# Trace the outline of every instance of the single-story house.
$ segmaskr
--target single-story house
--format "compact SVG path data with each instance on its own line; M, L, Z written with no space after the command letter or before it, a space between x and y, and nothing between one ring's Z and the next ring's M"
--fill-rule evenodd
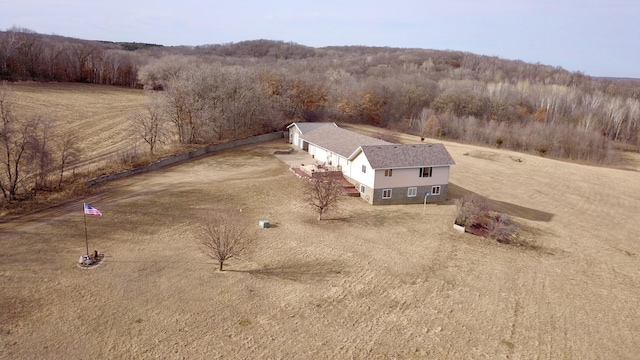
M450 166L456 164L443 144L395 144L340 128L335 123L294 123L288 126L290 143L309 152L316 160L340 169L347 180L356 186L364 200L374 205L387 204L405 204L422 203L426 198L428 202L441 202L446 200L447 195Z
M306 151L308 150L308 142L306 142L302 139L302 135L307 133L320 127L327 126L332 126L337 127L336 123L319 122L321 123L307 123L301 122L299 123L293 123L288 126L289 136L289 143L290 143Z

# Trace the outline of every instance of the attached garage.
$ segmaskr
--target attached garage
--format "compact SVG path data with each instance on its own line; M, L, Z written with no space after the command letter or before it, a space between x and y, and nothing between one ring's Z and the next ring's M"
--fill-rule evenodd
M289 142L293 145L298 147L303 150L308 151L309 143L302 138L304 134L321 127L326 126L331 126L338 127L333 123L291 123L287 128L289 132Z

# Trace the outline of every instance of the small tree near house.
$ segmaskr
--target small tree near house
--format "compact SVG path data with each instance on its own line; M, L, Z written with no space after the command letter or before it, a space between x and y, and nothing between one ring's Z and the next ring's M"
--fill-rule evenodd
M197 234L197 238L201 245L205 254L212 259L218 261L220 271L224 270L224 263L232 258L236 258L249 249L255 240L255 233L251 231L247 225L237 216L220 213L212 219L210 223L202 226Z
M318 214L318 220L322 220L325 213L332 209L336 208L338 205L342 191L340 184L342 176L341 174L326 173L326 175L314 177L305 185L305 194L307 202Z

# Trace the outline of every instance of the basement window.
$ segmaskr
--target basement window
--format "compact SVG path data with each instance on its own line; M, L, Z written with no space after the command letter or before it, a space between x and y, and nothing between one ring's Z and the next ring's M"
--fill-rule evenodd
M417 195L417 187L409 187L407 191L407 197L416 197Z
M366 185L361 184L360 187L360 193L364 194L366 189L365 186Z
M439 186L432 186L431 193L431 195L440 195L440 193L441 187Z
M382 194L382 199L390 199L392 196L392 189L383 189Z

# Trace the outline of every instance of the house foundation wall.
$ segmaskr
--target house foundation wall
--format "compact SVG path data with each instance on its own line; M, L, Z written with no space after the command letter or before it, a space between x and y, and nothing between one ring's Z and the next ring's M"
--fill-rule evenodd
M414 197L407 197L408 187L392 188L391 198L385 199L382 198L383 189L375 189L373 192L371 204L376 205L390 205L413 204L424 204L424 196L425 192L430 191L433 185L427 186L417 186L417 195ZM427 203L437 203L447 201L448 184L440 184L440 195L429 195L427 198Z
M364 185L364 192L361 192L361 198L368 203L372 205L392 205L415 204L424 204L424 195L427 191L431 192L432 186L440 186L440 195L429 195L427 198L427 203L439 203L447 200L448 184L441 184L439 185L417 186L417 195L414 197L407 197L408 187L404 187L392 188L392 197L388 199L382 199L382 195L383 189L374 189ZM350 182L359 190L362 184L345 177Z

